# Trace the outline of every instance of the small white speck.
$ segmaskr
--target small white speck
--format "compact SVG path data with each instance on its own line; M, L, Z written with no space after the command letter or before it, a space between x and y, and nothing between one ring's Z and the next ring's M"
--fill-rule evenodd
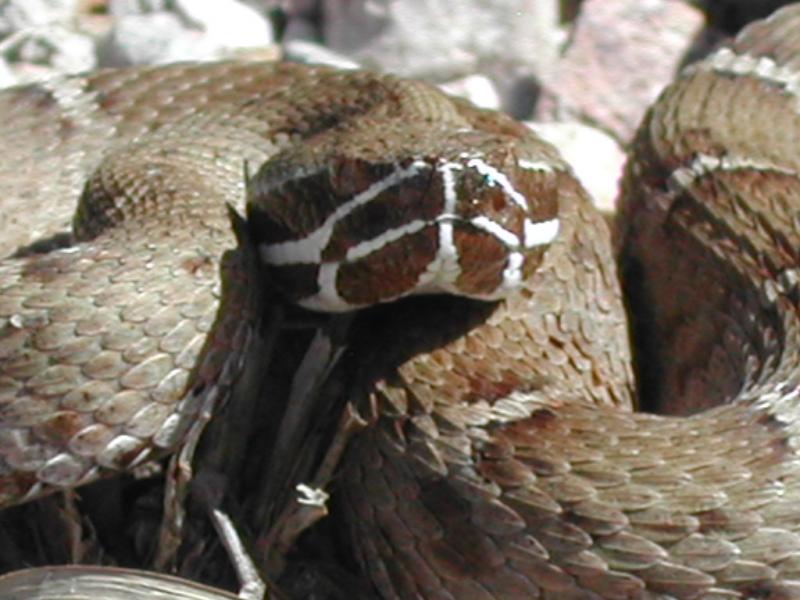
M295 488L299 495L297 499L299 504L320 507L324 507L330 496L326 491L320 488L313 488L305 483L300 483Z

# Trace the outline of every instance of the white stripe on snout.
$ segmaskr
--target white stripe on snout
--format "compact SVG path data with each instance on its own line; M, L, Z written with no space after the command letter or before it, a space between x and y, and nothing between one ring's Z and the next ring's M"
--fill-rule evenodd
M508 255L508 262L506 267L503 272L503 282L498 288L498 292L502 292L504 290L512 290L518 288L522 280L522 267L524 263L524 258L522 254L518 252L514 252Z
M526 198L512 186L506 175L479 158L471 158L467 163L467 167L472 167L487 178L490 185L498 184L516 204L524 210L528 210L528 203Z
M534 223L529 219L525 219L524 226L524 247L529 248L550 243L557 236L560 226L558 218ZM484 216L474 217L470 222L475 227L492 235L510 248L518 249L521 247L519 237L496 222Z
M554 171L552 165L544 161L532 161L525 159L519 159L517 162L518 166L523 169L549 173Z
M416 176L427 163L418 159L406 168L398 168L384 178L375 182L366 189L335 209L318 228L304 237L296 240L289 240L273 244L263 243L259 245L259 254L264 262L273 265L300 264L311 264L320 262L322 252L327 246L337 222L351 213L357 208L371 201L381 193L407 179Z
M520 243L517 235L501 226L501 225L485 216L479 216L471 219L470 223L477 228L490 234L499 240L505 245L510 248L519 248Z
M426 227L430 223L420 220L416 220L401 226L390 229L378 236L369 240L363 241L347 250L345 261L355 261L368 255L392 242L419 231Z
M326 312L343 312L351 310L355 307L342 298L339 294L336 287L338 276L339 263L324 263L320 265L317 280L319 291L312 295L298 300L298 304L308 309Z
M558 218L554 218L546 221L534 222L527 219L524 224L524 247L530 248L551 243L557 237L560 227L560 222Z
M456 281L461 272L459 264L459 253L454 241L453 221L460 220L456 213L457 195L456 196L454 171L463 169L462 165L448 162L440 166L438 170L441 172L444 197L444 205L441 213L436 219L439 235L439 244L436 256L420 277L418 284L421 289L433 282L437 285L441 285L445 288Z

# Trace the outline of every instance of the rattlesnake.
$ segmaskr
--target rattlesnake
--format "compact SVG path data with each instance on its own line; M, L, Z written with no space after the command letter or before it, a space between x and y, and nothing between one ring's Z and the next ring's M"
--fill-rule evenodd
M0 503L16 503L153 459L176 446L201 409L216 404L235 379L258 317L250 269L238 245L227 204L247 213L247 239L261 257L269 283L311 310L344 311L379 303L359 316L335 379L368 423L345 453L335 486L357 560L380 598L466 598L800 597L800 471L797 458L798 282L797 78L800 8L792 6L745 30L737 40L686 71L646 115L625 178L618 239L630 300L637 305L643 397L656 404L678 401L677 411L706 408L690 417L663 417L631 412L634 390L627 323L608 231L569 169L551 148L511 119L444 96L427 85L376 74L291 65L179 65L105 72L2 92L2 197L20 205L13 218L31 237L8 245L38 242L0 264ZM59 247L70 198L78 201L72 245ZM244 189L243 164L257 166ZM56 247L40 254L42 236ZM416 286L421 295L394 301Z

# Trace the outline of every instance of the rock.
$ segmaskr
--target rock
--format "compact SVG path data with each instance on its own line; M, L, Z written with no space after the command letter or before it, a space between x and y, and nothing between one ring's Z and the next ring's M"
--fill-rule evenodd
M674 78L694 38L703 29L704 19L700 11L679 0L585 0L569 47L551 75L545 77L543 99L535 118L545 120L558 119L565 113L598 125L624 143L630 139L644 112L665 85Z
M283 34L283 41L286 42L297 40L310 41L318 41L320 36L320 14L321 8L316 0L282 0L281 5L286 19L286 23Z
M112 30L101 48L101 64L111 66L165 63L186 60L211 60L231 57L243 49L264 48L274 43L274 35L271 24L265 15L236 0L216 0L212 2L199 2L191 0L176 0L168 4L153 1L142 9L139 3L128 0L112 0L111 5L114 22Z
M511 101L506 96L518 89L517 83L520 78L540 78L540 72L553 66L563 35L558 25L557 1L552 0L387 0L328 0L323 4L322 31L325 42L330 48L365 66L440 83L477 75L489 78L500 97L500 105L504 107Z
M0 59L0 88L10 86L16 84L20 79L15 75L7 61L4 59Z
M92 69L96 64L93 41L89 35L80 32L72 26L76 8L76 0L11 0L0 4L0 35L3 39L0 45L0 54L4 60L4 66L0 74L0 83L7 85L42 78L53 72L77 72Z
M350 69L359 68L358 64L344 56L321 45L313 42L300 39L296 39L284 43L283 46L284 57L288 60L309 64L322 64L344 69Z
M0 35L5 35L34 27L38 27L56 23L66 24L76 12L77 0L8 0L0 4Z
M571 166L581 182L591 195L595 204L604 214L609 215L614 212L620 179L626 158L623 149L611 136L598 129L576 122L562 122L558 123L527 123L534 131L557 148L564 158Z
M491 80L487 77L482 75L473 75L460 79L445 83L440 86L444 91L452 95L466 98L479 107L496 110L501 108L501 99L495 86Z

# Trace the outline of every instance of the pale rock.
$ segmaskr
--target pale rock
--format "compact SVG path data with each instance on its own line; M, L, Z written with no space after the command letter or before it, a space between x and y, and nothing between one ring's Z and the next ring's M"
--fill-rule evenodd
M0 79L4 85L40 79L56 72L78 72L93 69L96 65L94 43L90 36L76 30L73 21L75 6L75 0L13 0L0 4L0 57L6 61Z
M358 64L344 56L316 43L299 39L294 39L283 44L284 58L291 61L309 64L317 64L326 65L342 69L355 69L359 67Z
M42 65L61 73L76 73L93 69L97 66L94 42L90 36L75 31L59 24L53 24L45 27L30 29L23 32L17 50L17 57L24 63Z
M544 94L535 116L537 120L561 119L566 115L596 124L624 143L630 139L645 110L677 73L694 39L703 30L704 20L700 10L680 0L584 0L569 46L555 68L544 77Z
M330 0L324 4L323 33L327 46L361 63L407 76L438 80L468 75L480 71L483 64L530 66L543 49L532 33L535 0Z
M477 106L483 108L495 110L501 108L501 99L494 84L488 77L481 75L471 75L458 80L451 81L444 84L440 85L441 89L449 94L461 97L467 99Z
M609 135L595 128L576 122L562 122L560 123L526 123L530 128L547 141L555 146L570 165L581 182L591 195L596 206L606 214L614 213L619 184L625 162L625 153L616 141Z
M200 2L196 0L176 0L167 4L154 0L147 3L138 3L131 0L112 0L113 28L102 49L102 63L109 65L142 64L156 64L187 60L211 60L231 57L244 50L267 47L274 43L274 35L271 24L265 15L236 0L216 0L212 2Z
M508 104L505 94L515 89L519 78L537 78L555 62L563 37L558 21L558 2L554 0L328 0L323 5L322 34L326 44L332 49L368 67L440 83L477 75L488 77L499 95L501 107Z
M111 14L114 19L118 19L127 16L137 14L144 14L168 10L169 0L109 0L108 6Z
M11 68L8 63L4 58L0 57L0 88L6 87L14 85L18 82L18 79Z
M37 27L59 23L66 25L76 12L77 0L8 0L0 3L0 35L23 30L28 28Z
M100 48L100 61L103 66L120 66L168 62L173 54L172 49L174 44L184 45L185 38L193 38L200 45L200 35L189 32L177 16L166 11L149 14L134 14L116 17L111 32Z

